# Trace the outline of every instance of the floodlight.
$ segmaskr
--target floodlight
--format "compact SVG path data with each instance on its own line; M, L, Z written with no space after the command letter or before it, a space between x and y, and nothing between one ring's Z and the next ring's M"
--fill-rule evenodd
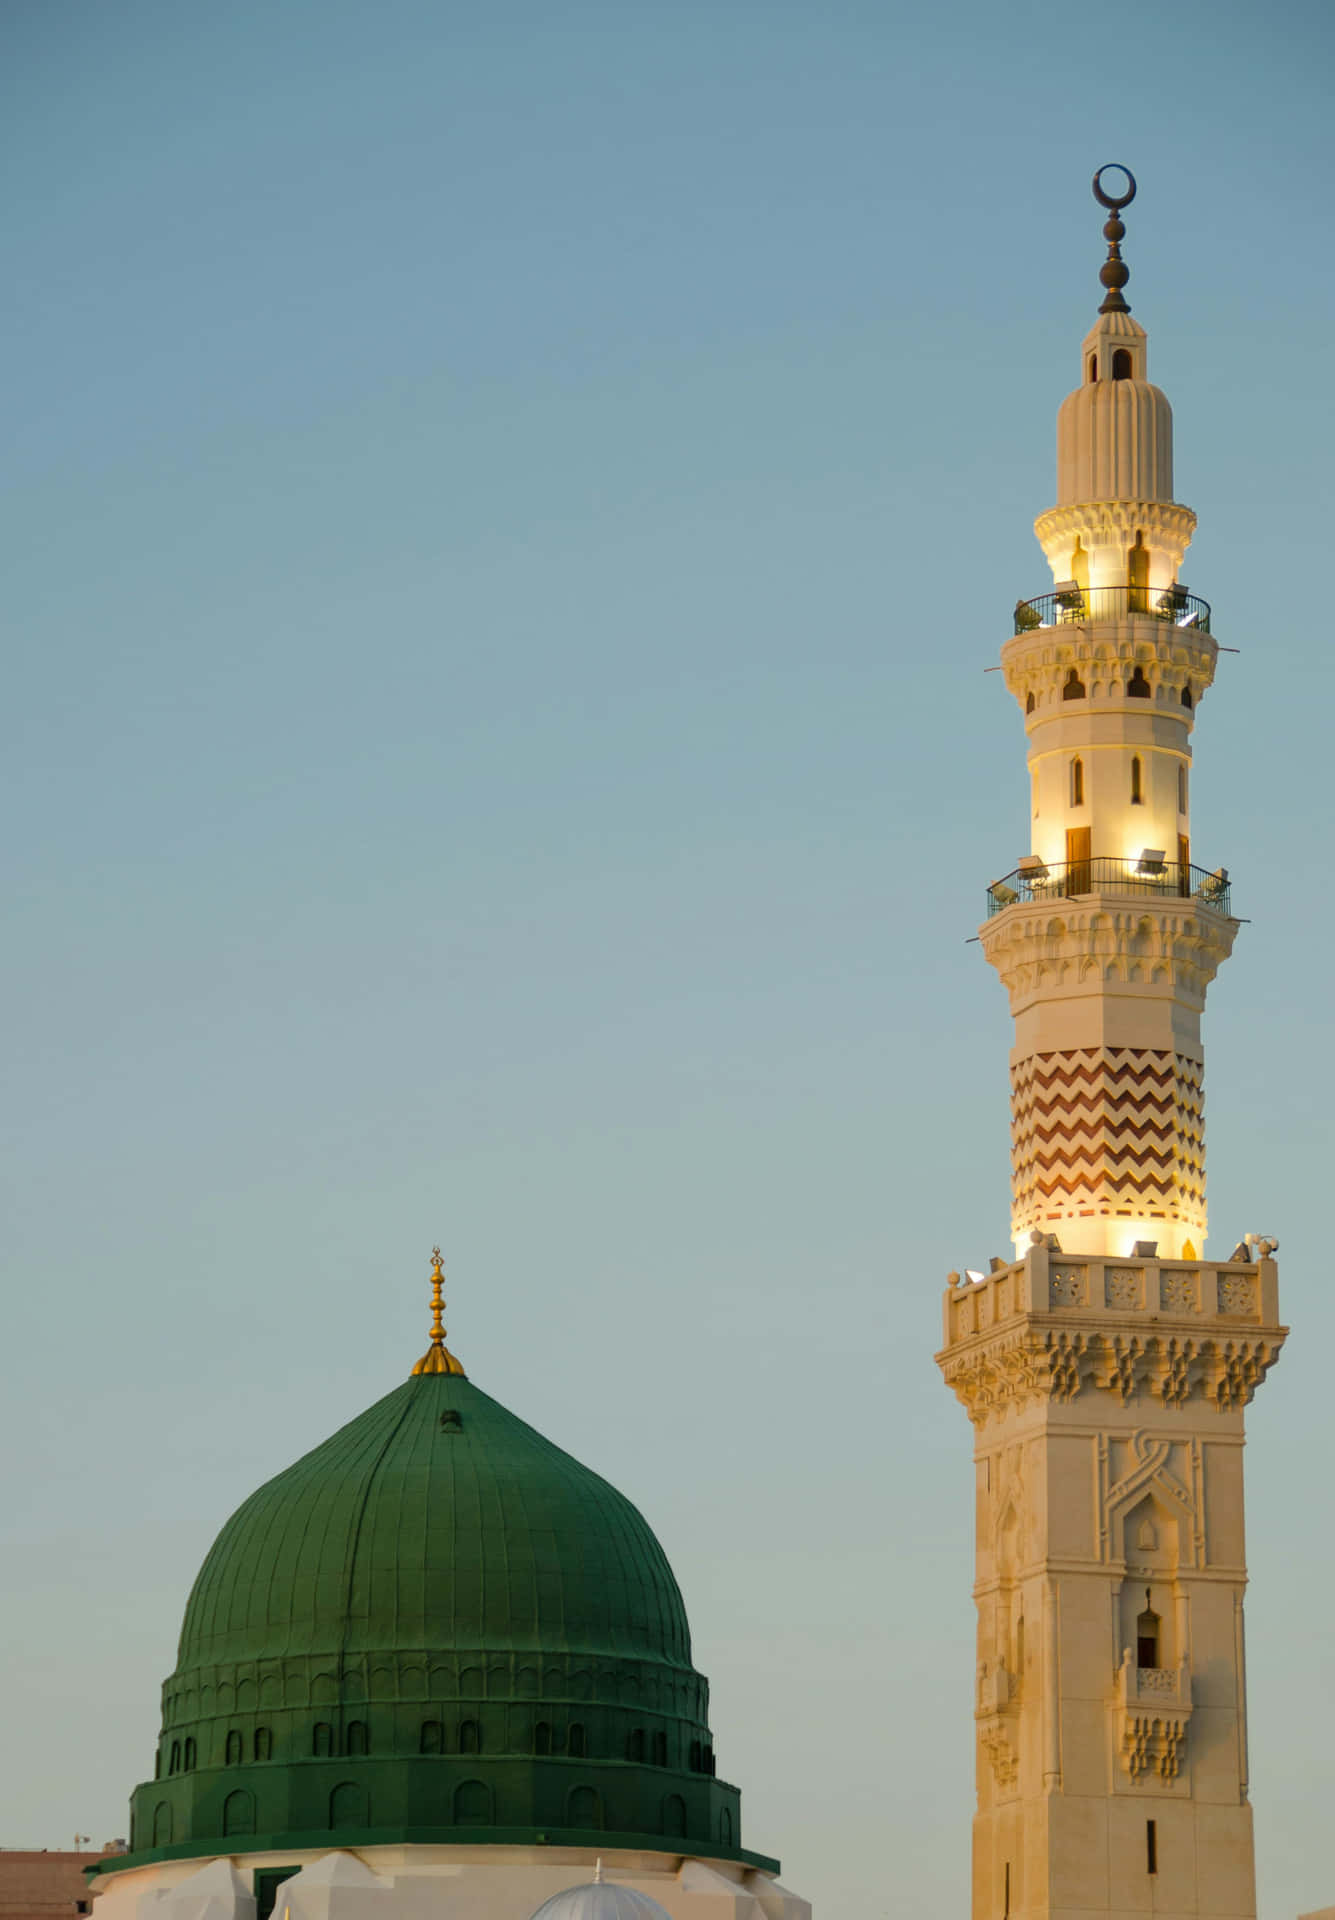
M1165 849L1143 848L1137 866L1137 873L1148 875L1161 875L1165 870Z

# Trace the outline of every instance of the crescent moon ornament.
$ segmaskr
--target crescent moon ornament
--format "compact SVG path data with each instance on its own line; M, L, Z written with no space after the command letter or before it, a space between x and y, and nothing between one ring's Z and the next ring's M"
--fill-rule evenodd
M1136 182L1131 170L1120 163L1109 163L1099 168L1093 177L1092 188L1095 199L1104 207L1115 213L1131 203L1136 195ZM1124 174L1127 182L1127 190L1120 196L1109 195L1101 186L1102 175L1109 171L1118 171Z

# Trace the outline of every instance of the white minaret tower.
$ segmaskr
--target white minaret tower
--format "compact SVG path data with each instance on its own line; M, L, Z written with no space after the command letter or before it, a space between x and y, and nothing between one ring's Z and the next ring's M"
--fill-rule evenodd
M1281 1348L1275 1242L1254 1237L1222 1261L1206 1259L1201 1017L1206 989L1237 935L1227 871L1191 862L1190 735L1217 661L1208 608L1177 579L1196 516L1173 499L1171 408L1147 376L1147 338L1125 302L1121 212L1136 191L1125 168L1094 176L1110 252L1099 276L1107 294L1080 351L1080 382L1058 411L1057 504L1036 522L1055 590L1018 604L1002 670L1026 720L1032 851L990 891L981 945L1011 1001L1012 1227L1017 1256L947 1286L942 1365L976 1432L977 1773L973 1920L1047 1920L1152 1914L1163 1920L1252 1920L1256 1901L1245 1737L1243 1411ZM1103 190L1108 173L1127 173L1122 195Z

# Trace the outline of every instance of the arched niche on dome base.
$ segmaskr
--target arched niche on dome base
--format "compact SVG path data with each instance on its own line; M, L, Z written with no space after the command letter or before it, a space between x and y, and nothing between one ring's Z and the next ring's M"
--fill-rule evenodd
M222 1828L224 1837L249 1835L256 1831L255 1812L255 1802L253 1794L248 1789L236 1789L227 1796L224 1802Z
M364 1786L357 1782L340 1782L331 1790L329 1804L329 1827L335 1830L367 1829L371 1823L369 1794Z
M566 1824L573 1829L588 1831L601 1831L604 1827L604 1811L601 1795L592 1786L580 1785L571 1789L567 1795L566 1810Z
M455 1788L452 1805L454 1824L458 1826L489 1826L493 1824L493 1801L492 1790L488 1784L478 1779L470 1779L462 1782Z

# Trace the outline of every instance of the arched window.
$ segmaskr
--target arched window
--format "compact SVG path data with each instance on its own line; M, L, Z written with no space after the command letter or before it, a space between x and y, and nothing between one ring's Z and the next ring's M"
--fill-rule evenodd
M702 1772L702 1744L698 1739L690 1742L688 1763L690 1772Z
M253 1740L253 1754L256 1762L266 1761L270 1759L272 1754L272 1736L270 1728L261 1726L255 1729Z
M1097 354L1091 353L1088 358L1087 371L1087 379L1088 383L1093 383L1097 382Z
M1078 537L1071 554L1069 564L1069 577L1083 593L1089 590L1089 554Z
M1131 763L1131 791L1130 796L1131 804L1143 804L1142 773L1142 763L1139 756L1133 756Z
M237 1790L228 1795L223 1804L223 1834L227 1836L251 1834L255 1832L255 1804L253 1795L245 1790Z
M1034 713L1036 706L1036 697L1033 691L1030 691L1027 696L1026 705L1026 714Z
M534 1732L534 1752L539 1755L550 1755L552 1746L551 1731L551 1725L543 1720L536 1724Z
M491 1788L479 1780L464 1781L456 1788L453 1801L454 1824L464 1826L487 1826L493 1823Z
M158 1802L155 1808L153 1823L153 1846L158 1847L171 1844L173 1828L172 1809L168 1802Z
M568 1735L568 1752L571 1758L581 1758L586 1756L586 1735L584 1726L579 1723L572 1723L569 1728Z
M231 1765L240 1764L242 1757L242 1734L234 1728L226 1735L225 1750L225 1765Z
M348 1723L347 1732L346 1751L351 1756L365 1756L369 1749L368 1724L358 1719Z
M1127 556L1129 597L1128 602L1129 612L1149 612L1149 553L1143 542L1143 531L1137 530L1135 541Z
M169 1773L174 1774L180 1770L181 1758L181 1745L179 1740L173 1740L170 1752Z
M1017 1620L1015 1635L1015 1678L1017 1685L1023 1682L1025 1663L1025 1625L1022 1613Z
M421 1724L419 1743L419 1751L423 1754L440 1754L443 1750L443 1724L437 1720L429 1720Z
M1178 771L1178 812L1185 815L1188 811L1188 770L1185 764L1179 764Z
M1079 757L1074 757L1070 764L1070 803L1073 808L1084 805L1084 788L1083 763Z
M716 1764L714 1751L711 1745L705 1744L703 1751L702 1759L704 1772L712 1778L716 1772Z
M572 1789L568 1795L566 1817L567 1823L571 1828L600 1831L604 1824L601 1796L590 1786L580 1786Z
M687 1829L687 1820L685 1803L681 1796L674 1794L665 1797L661 1804L660 1825L662 1833L670 1837L685 1837Z
M1113 358L1113 380L1119 380L1129 379L1133 377L1133 362L1130 350L1123 348L1115 350Z
M1086 697L1086 687L1079 677L1075 667L1071 667L1062 690L1062 700L1069 700L1082 699Z
M330 1795L329 1822L330 1829L366 1829L370 1824L369 1797L364 1787L354 1782L344 1782L335 1786Z
M652 1736L652 1764L659 1767L667 1767L667 1736L665 1730L656 1730Z
M1147 681L1142 667L1138 665L1134 669L1132 676L1127 685L1126 692L1128 698L1140 698L1147 699L1151 697L1151 689Z
M726 1807L720 1810L719 1821L719 1835L720 1841L724 1846L731 1847L733 1843L733 1824L731 1811Z
M316 1723L313 1729L313 1753L315 1757L330 1757L333 1748L332 1729L328 1723Z
M481 1750L480 1728L477 1721L469 1719L461 1722L459 1730L459 1750L461 1754L478 1754Z
M194 1737L187 1737L184 1747L184 1766L186 1771L194 1770L196 1763L196 1757L197 1749Z
M643 1763L645 1755L645 1737L643 1728L635 1728L628 1733L626 1755L628 1761L636 1763Z
M1183 707L1190 710L1194 704L1191 684L1188 680L1182 688L1180 699Z
M154 1767L154 1778L158 1780L161 1776L162 1766L162 1753L160 1748L155 1752Z
M1137 1668L1158 1668L1161 1663L1161 1617L1148 1606L1138 1617L1136 1622L1137 1656Z

